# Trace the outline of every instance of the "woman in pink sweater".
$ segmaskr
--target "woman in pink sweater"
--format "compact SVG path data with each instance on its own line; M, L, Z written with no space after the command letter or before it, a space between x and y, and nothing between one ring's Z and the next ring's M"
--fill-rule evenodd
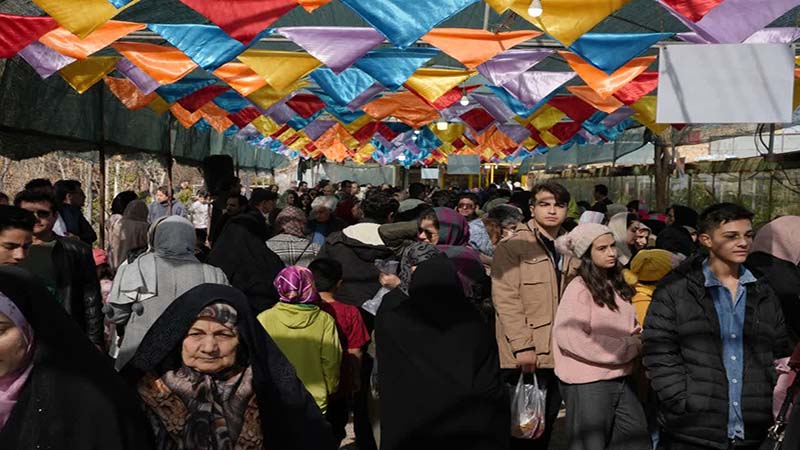
M560 380L560 391L566 402L569 450L649 450L651 446L644 411L635 394L634 385L629 378L634 368L634 362L641 352L640 328L636 321L635 310L631 302L634 291L623 279L621 266L618 261L614 235L610 229L600 224L582 224L556 242L559 252L582 259L578 275L566 288L556 314L553 330L553 344L556 374Z

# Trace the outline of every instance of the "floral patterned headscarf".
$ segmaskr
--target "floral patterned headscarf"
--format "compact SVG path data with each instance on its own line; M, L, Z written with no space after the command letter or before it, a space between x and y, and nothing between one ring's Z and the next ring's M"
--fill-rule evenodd
M313 274L309 269L298 266L289 266L280 271L273 283L278 293L281 302L293 304L312 304L317 302L319 298L314 283Z

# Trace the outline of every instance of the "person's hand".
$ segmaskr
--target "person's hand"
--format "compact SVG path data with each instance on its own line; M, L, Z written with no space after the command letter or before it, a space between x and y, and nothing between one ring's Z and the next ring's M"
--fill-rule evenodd
M400 279L396 274L381 273L379 277L379 281L382 286L388 289L394 289L398 287L401 283Z
M523 373L531 373L535 372L538 363L537 358L536 352L533 350L528 350L526 351L519 352L515 355L517 362L517 366L521 369Z
M636 324L634 331L633 329L632 335L641 335L643 330L641 326L637 325Z

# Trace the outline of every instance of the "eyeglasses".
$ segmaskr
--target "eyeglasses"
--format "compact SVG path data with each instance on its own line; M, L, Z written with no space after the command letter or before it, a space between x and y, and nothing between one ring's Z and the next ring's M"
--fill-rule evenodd
M39 219L46 219L51 217L52 213L51 211L47 210L31 210L30 212L34 213Z
M475 205L471 203L467 204L468 203L461 203L457 205L457 208L462 209L475 209Z

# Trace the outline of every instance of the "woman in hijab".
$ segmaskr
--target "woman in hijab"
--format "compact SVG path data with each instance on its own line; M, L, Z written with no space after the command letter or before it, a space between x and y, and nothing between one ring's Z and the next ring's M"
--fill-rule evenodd
M123 262L128 259L129 255L147 247L148 243L147 237L148 233L149 225L147 221L148 213L148 208L146 202L139 200L134 200L126 207L120 220L111 227L110 240L110 250L109 261L111 269L116 271Z
M112 201L111 208L111 215L106 222L106 235L110 236L114 226L117 223L122 219L126 208L131 202L138 199L138 195L133 191L123 191L116 195Z
M287 450L331 450L335 448L330 427L297 377L292 365L255 320L247 298L239 291L230 287L212 284L201 284L187 292L170 305L144 338L141 346L122 373L137 389L146 409L158 449L203 450L246 449Z
M56 449L69 450L102 449L115 450L154 449L146 421L134 392L114 371L105 359L50 296L46 289L27 272L16 268L2 267L0 274L0 356L0 449Z
M637 249L637 234L641 224L638 219L637 215L627 212L623 212L612 216L608 224L608 226L612 231L616 241L616 246L618 253L618 260L623 266L628 265Z
M765 277L768 283L776 293L781 302L791 344L796 346L800 340L800 289L800 232L800 216L785 216L774 220L761 228L755 236L751 252L745 264L751 270L759 277Z
M267 247L279 256L283 263L288 266L296 265L306 267L315 259L321 248L318 244L312 242L306 236L306 217L301 209L291 206L287 206L278 215L276 219L276 227L281 233L267 240Z
M313 274L308 268L293 266L284 268L273 282L280 296L280 303L258 315L258 320L296 369L298 376L314 399L322 412L327 413L328 396L336 392L339 384L342 350L334 318L320 309L318 305L320 301L314 282Z
M279 299L272 282L284 265L281 259L265 244L269 233L266 223L259 211L236 215L230 219L218 240L214 245L207 259L208 263L222 269L227 276L230 284L240 290L249 298L253 312L257 314L275 304Z
M509 447L510 420L507 391L501 379L496 345L482 316L461 292L459 278L452 262L440 256L420 263L413 273L408 294L397 288L385 296L376 319L376 338L380 371L381 450L398 450L426 448L455 448L463 450L501 450Z
M117 357L116 368L121 369L135 353L142 339L152 325L175 299L188 290L202 283L228 284L228 280L222 270L199 262L194 255L195 241L194 226L186 219L179 216L169 216L160 219L151 225L148 235L149 250L130 263L121 267L115 278L106 313L117 325L124 325L125 331Z
M437 248L447 256L454 264L462 283L465 295L477 304L481 304L489 296L491 281L486 272L480 259L479 253L469 246L469 225L465 218L452 209L446 208L434 208L439 224L439 239Z

